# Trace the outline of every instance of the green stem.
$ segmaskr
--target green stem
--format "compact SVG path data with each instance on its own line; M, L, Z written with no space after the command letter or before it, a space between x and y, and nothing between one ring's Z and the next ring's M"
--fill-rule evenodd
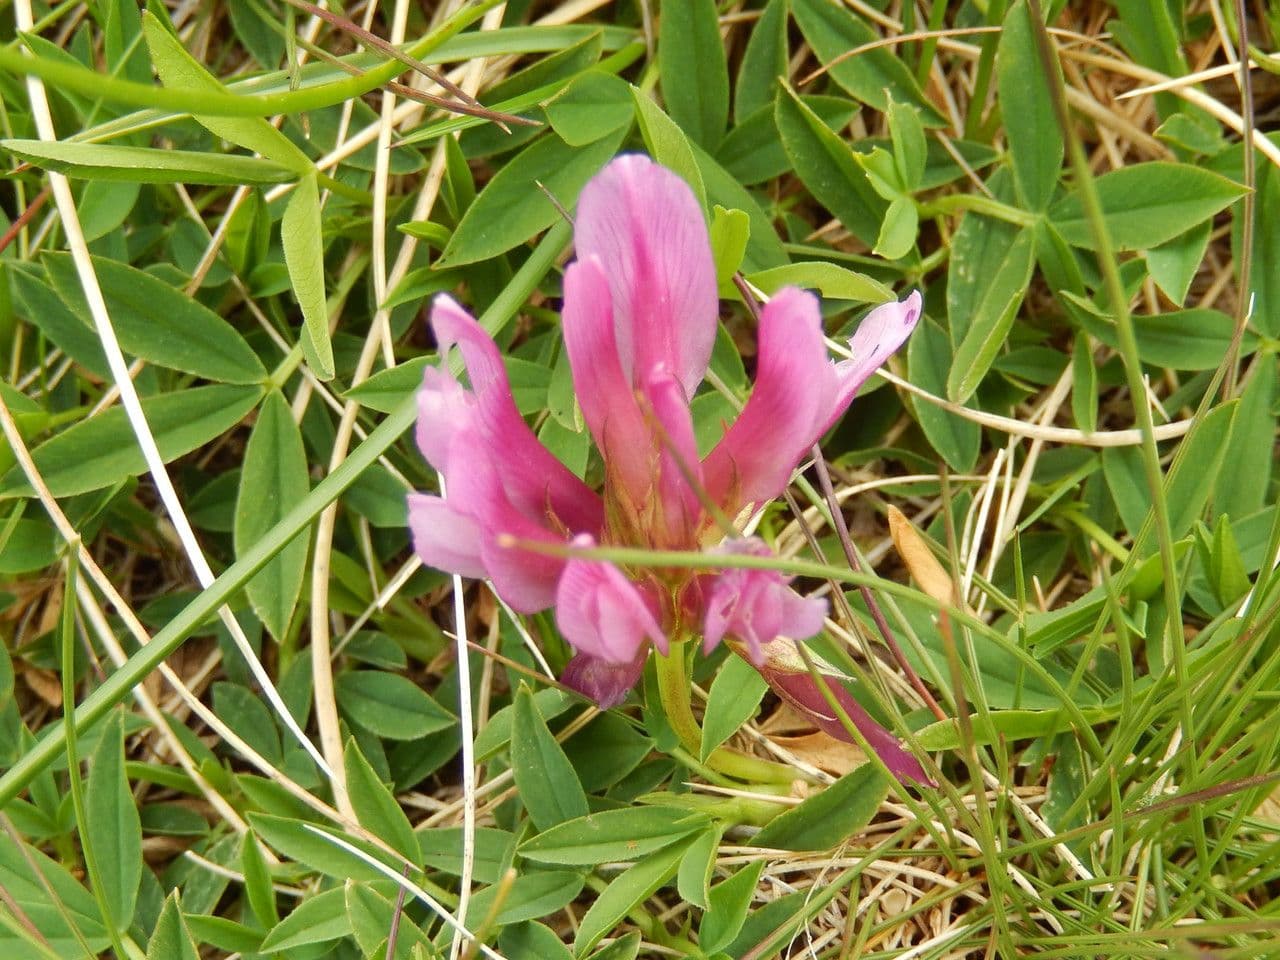
M687 669L687 640L672 641L667 655L658 654L656 662L657 677L660 699L668 721L686 749L696 756L701 752L702 731L691 709L691 682Z

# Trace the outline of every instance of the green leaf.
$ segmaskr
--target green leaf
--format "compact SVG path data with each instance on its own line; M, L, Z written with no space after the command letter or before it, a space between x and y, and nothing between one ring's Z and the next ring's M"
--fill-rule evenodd
M586 796L577 775L562 749L537 711L532 692L523 684L516 695L514 735L511 742L511 762L518 793L536 828L543 832L560 823L586 816L589 811Z
M1215 407L1196 422L1182 444L1166 479L1166 492L1171 530L1174 538L1178 540L1188 533L1205 508L1219 479L1231 436L1239 399ZM1148 549L1153 551L1155 538L1150 536Z
M247 687L234 682L220 681L213 685L214 708L218 716L222 717L232 731L238 735L252 748L273 764L282 762L283 756L279 732L270 709Z
M989 299L992 278L1007 260L1014 244L1022 234L1021 229L1010 223L970 212L964 215L951 241L946 290L949 331L953 347L962 341L985 300ZM995 171L987 182L987 188L997 200L1008 203L1013 201L1011 175L1003 168Z
M427 693L406 677L379 671L359 670L344 673L335 678L335 689L338 705L353 722L382 737L394 740L414 740L448 728L456 723L456 717L438 704Z
M279 392L271 391L259 409L258 418L245 449L235 513L234 542L237 555L241 555L264 536L309 490L308 466L300 429L294 420L288 405ZM309 534L305 531L282 547L254 576L245 587L252 609L273 637L283 643L300 594L306 570Z
M194 119L217 136L261 155L299 174L314 173L314 167L304 152L262 117L224 117L195 115ZM185 50L180 41L149 11L143 18L142 29L156 70L164 86L186 91L225 93L227 88Z
M1157 367L1181 370L1214 370L1226 355L1234 333L1235 319L1222 312L1205 307L1154 315L1137 315L1132 318L1140 360ZM1066 294L1064 300L1073 317L1092 335L1114 349L1118 349L1119 339L1113 321L1101 315L1095 304ZM1256 335L1246 331L1241 346L1244 356L1252 353L1258 346Z
M174 890L166 899L149 941L146 956L147 960L200 960L198 951L180 909L178 891Z
M180 183L202 185L264 185L290 181L297 175L274 161L253 157L69 141L48 142L35 140L0 140L0 146L20 159L47 170L58 172L70 177L92 181L116 181L150 183Z
M245 881L244 886L246 898L254 916L262 927L269 929L280 921L271 874L261 847L253 831L248 831L244 836L242 842L241 861Z
M597 715L573 737L564 743L564 752L587 793L602 791L620 782L637 768L643 760L653 752L654 744L633 722L616 712L607 711Z
M749 240L750 228L750 217L742 210L728 210L716 204L709 230L711 244L716 267L717 285L722 286L730 283L734 274L740 267Z
M631 91L642 136L649 151L655 160L674 171L689 184L702 209L707 209L706 189L691 145L683 130L645 93L632 86Z
M95 898L66 869L36 849L25 844L20 849L7 833L0 833L0 885L38 929L58 955L68 958L81 958L85 955L75 931L88 940L93 955L107 948L108 942ZM0 956L26 958L31 955L27 942L18 938L8 927L0 927Z
M625 935L617 938L607 945L591 954L590 960L636 960L642 941L642 936L639 930L634 930Z
M205 914L185 914L184 919L190 933L198 943L211 945L227 952L256 954L262 943L264 932L224 917Z
M1232 467L1233 474L1241 478L1257 478L1258 482L1222 483L1214 491L1214 506L1217 511L1238 519L1254 514L1266 505L1268 496L1267 485L1261 479L1270 476L1274 453L1272 444L1263 442L1261 438L1276 436L1277 364L1260 357L1250 369L1240 400L1240 405L1225 459Z
M515 836L507 831L488 827L477 827L474 834L473 857L473 879L479 883L497 883L511 863L515 842ZM459 877L463 870L464 831L462 827L431 827L421 829L416 833L423 863L433 869Z
M571 147L556 135L549 134L536 140L498 171L467 210L436 266L441 267L472 263L497 256L520 245L558 220L561 214L537 185L541 183L565 208L572 209L583 186L614 154L624 135L622 130L582 148Z
M534 922L528 922L505 928L501 933L499 942L503 956L511 958L538 958L538 960L572 960L572 955L554 932L542 924Z
M1030 280L1034 264L1034 230L1026 229L1017 235L1008 249L1004 260L991 277L969 321L968 330L956 349L953 365L947 379L947 397L956 402L964 402L974 393L993 363L1009 332Z
M1072 354L1072 380L1071 401L1074 421L1078 429L1088 433L1093 433L1097 429L1098 391L1097 371L1093 360L1092 349L1089 338L1085 336L1078 336L1074 340Z
M261 362L239 333L226 321L194 299L151 274L103 256L91 258L120 346L125 352L158 365L214 381L237 384L261 383L268 376ZM91 328L92 320L72 255L65 253L49 253L42 259L51 281L60 298Z
M1204 222L1227 207L1244 193L1244 188L1226 177L1186 164L1158 161L1130 165L1097 178L1096 187L1106 226L1114 247L1119 250L1141 250L1159 246ZM1092 233L1077 192L1073 192L1050 207L1049 217L1070 244L1090 249L1095 248Z
M831 66L829 72L832 79L854 97L883 113L887 111L889 99L915 105L927 126L941 126L946 122L926 100L909 69L892 48L879 47L861 51L856 57L844 57L851 50L873 44L881 38L855 13L834 0L791 0L792 13L804 37L821 63Z
M562 823L522 843L517 851L522 857L539 862L575 866L589 866L611 861L636 859L671 844L689 834L706 828L710 823L705 816L676 807L645 806L630 809L610 810Z
M668 113L690 138L709 151L715 149L724 133L729 110L729 82L724 46L720 32L718 13L714 0L668 0L661 5L658 40L658 61L660 84Z
M899 183L905 192L911 193L921 189L927 163L927 143L917 108L895 101L890 101L888 114L894 161Z
M688 842L684 842L658 852L638 862L613 880L597 897L581 920L574 943L575 954L582 957L631 910L670 880L675 874Z
M575 900L584 888L584 875L578 871L531 871L515 877L499 907L495 922L500 925L522 922L553 915ZM491 886L474 894L471 903L477 917L487 916L495 903L501 887Z
M746 279L765 293L771 295L786 286L796 286L817 291L822 298L832 300L844 300L861 303L880 303L895 299L893 290L871 277L826 261L801 261L750 274Z
M736 732L744 723L755 715L768 685L761 675L749 662L738 656L728 656L712 683L703 720L700 759L705 761L712 751Z
M701 908L707 909L710 882L724 829L718 825L713 825L695 836L686 849L681 861L677 876L677 889L684 900Z
M1175 304L1181 305L1185 303L1191 284L1203 261L1212 232L1212 221L1206 221L1198 226L1152 249L1147 250L1145 256L1149 273L1156 284Z
M381 839L411 862L417 863L421 857L417 839L410 822L389 788L383 782L360 751L355 739L347 739L344 751L344 769L351 803L362 826Z
M402 910L398 910L395 902L366 884L349 882L345 884L346 906L355 938L359 944L363 956L380 960L387 956L386 943L390 931L395 928L398 933L395 951L392 955L397 958L408 958L412 956L411 950L418 944L424 951L430 942L419 926Z
M324 255L320 204L316 175L312 173L300 179L286 207L281 224L281 237L285 260L295 297L303 314L304 328L301 344L308 364L320 379L331 379L335 371L329 334L324 272Z
M868 763L850 772L820 792L775 817L751 842L755 847L791 850L827 850L869 823L889 790L889 778L873 765Z
M970 715L973 742L979 745L987 745L999 740L1023 740L1050 736L1073 728L1073 716L1063 709L1035 710L1011 709L992 711L984 715ZM962 743L958 722L952 718L928 725L915 733L916 739L922 749L930 751L958 749ZM1116 712L1113 708L1084 708L1080 710L1088 723L1096 724L1114 720Z
M268 932L259 949L264 953L280 953L311 944L331 942L352 935L353 929L347 909L345 892L342 886L303 898L293 911Z
M869 245L876 243L887 204L872 188L864 168L856 161L853 151L809 106L788 88L784 88L775 101L774 119L785 151L796 173L815 199L836 217L850 232Z
M40 445L32 453L37 467L55 497L64 497L108 487L145 471L146 466L122 407L114 407L79 422ZM199 447L231 429L255 405L263 392L257 387L213 385L145 398L141 406L154 434L163 461L168 462ZM16 496L31 496L33 492L16 467L0 481L0 499Z
M386 862L388 856L366 842L331 829L295 819L253 812L249 812L248 818L253 828L266 843L281 854L329 877L341 880L351 879L368 882L387 878L366 861L326 838L337 837L345 844L360 850L376 861Z
M550 125L563 141L571 146L580 147L629 127L633 115L631 86L615 75L595 68L581 74L544 107Z
M731 129L716 152L717 159L744 187L759 184L789 172L792 168L775 121L774 108L772 99ZM800 98L822 121L832 131L843 130L862 105L843 97L804 95Z
M974 470L980 450L981 430L978 424L925 400L912 396L908 401L929 443L951 468L962 474ZM944 396L948 372L953 369L951 345L945 331L931 319L925 316L907 344L908 379L914 384L936 396Z
M142 833L139 814L125 772L123 728L120 714L117 710L108 719L100 742L93 754L85 791L85 823L81 825L82 841L92 844L101 874L105 897L115 921L120 929L127 929L132 923L143 866L141 853Z
M481 763L507 747L511 739L516 707L512 704L499 710L477 734L474 745L477 761ZM539 714L545 721L553 719L580 702L574 695L555 688L548 688L533 694L533 700Z
M769 0L752 29L738 72L734 104L734 116L738 126L754 112L772 104L780 78L786 78L788 63L787 24L787 0Z
M764 860L758 860L739 870L732 876L712 888L709 895L709 910L704 914L699 931L699 945L707 953L713 953L728 946L740 932L755 893L760 874L764 866Z
M891 202L885 213L873 252L886 259L895 260L906 256L915 246L918 228L918 214L913 200L909 197L898 197Z
M1220 514L1214 528L1209 554L1207 574L1211 585L1219 601L1225 607L1237 601L1247 593L1251 586L1239 546L1234 536L1229 517Z
M1064 157L1064 142L1053 107L1044 67L1037 52L1032 20L1034 15L1024 0L1019 0L1005 15L997 49L997 67L998 95L1014 178L1020 199L1027 209L1038 212L1046 209L1053 197ZM1061 71L1055 58L1052 69Z
M14 300L13 305L15 313L31 324L61 350L91 373L105 380L111 378L110 369L100 342L92 329L68 307L46 280L47 272L30 264L20 265L9 259L4 275Z

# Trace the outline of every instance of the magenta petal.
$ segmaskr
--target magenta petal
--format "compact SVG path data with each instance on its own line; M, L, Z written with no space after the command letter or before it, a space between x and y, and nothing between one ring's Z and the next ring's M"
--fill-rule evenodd
M810 637L821 630L827 611L825 599L801 597L788 586L789 580L776 571L759 569L729 568L714 576L709 588L705 587L704 652L709 652L728 634L747 646L750 660L759 668L764 662L763 646L781 635L798 640ZM715 552L743 555L769 556L771 552L762 541L753 538L729 541Z
M612 564L596 560L570 559L565 565L556 594L556 616L561 632L577 651L616 664L631 663L650 640L665 653L667 640L658 623L651 605L639 588ZM573 542L578 546L591 546L590 538L580 537Z
M411 493L408 497L409 523L416 553L427 565L466 577L482 578L487 575L480 556L480 533L476 525L470 518L459 513L448 503L439 497Z
M635 503L641 503L652 485L654 437L637 403L628 375L624 372L619 358L608 281L598 258L588 255L570 265L565 273L562 327L578 400L584 419L605 459L611 476L622 483Z
M504 490L511 503L527 517L546 518L549 511L570 531L598 533L604 523L601 499L574 475L539 442L517 410L499 350L489 334L450 297L441 294L433 303L431 321L442 355L455 343L461 351L472 388L468 394L444 368L426 371L419 401L418 441L426 458L446 474L446 481L455 486L469 481L465 476L453 477L449 453L453 438L461 433L475 434L488 449L501 474Z
M785 488L796 467L823 432L839 388L837 372L826 351L818 303L812 295L796 288L784 288L764 307L759 326L759 363L755 386L739 417L706 459L704 467L708 492L732 514L746 504L775 499Z
M569 662L561 673L560 682L596 702L601 709L609 709L620 704L641 677L648 652L647 647L641 647L633 660L627 663L619 664L583 653L576 654Z
M892 733L877 723L836 678L824 675L828 687L853 724L890 771L901 781L911 780L924 785L936 786L913 755L903 747ZM812 675L774 670L767 665L759 671L776 693L830 735L845 742L855 742L818 687Z
M689 186L676 174L641 155L623 155L611 161L580 193L575 222L575 244L579 258L599 257L610 287L619 356L628 383L636 384L656 366L665 365L691 397L705 374L716 332L718 301L714 265L703 213Z

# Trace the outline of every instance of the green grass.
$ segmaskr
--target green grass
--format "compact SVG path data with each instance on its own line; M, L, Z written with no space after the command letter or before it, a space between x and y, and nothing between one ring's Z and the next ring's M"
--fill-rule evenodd
M7 957L734 957L1257 957L1276 952L1280 864L1280 589L1276 462L1280 159L1270 64L1251 72L1241 99L1230 76L1196 76L1157 92L1119 93L1236 59L1242 5L1100 3L928 4L924 19L829 1L570 3L377 4L367 26L412 60L394 59L297 3L55 5L16 0L0 48L0 144L9 156L0 296L0 955ZM436 363L422 308L437 291L458 295L504 348L520 409L554 453L596 485L602 468L576 410L556 316L576 192L610 157L642 149L683 176L706 206L725 298L709 383L693 404L700 437L711 439L750 389L756 327L730 277L769 293L788 282L818 290L837 353L870 303L918 287L927 313L911 340L822 443L824 461L752 522L780 556L762 562L841 600L813 652L844 670L855 698L911 745L939 786L900 788L856 748L813 732L720 652L693 662L694 716L729 749L696 755L671 731L654 669L623 706L603 714L555 682L569 654L550 614L516 617L484 587L420 567L408 543L403 495L437 483L411 441L423 363ZM414 98L436 68L484 108L453 116ZM634 566L707 566L709 557L607 548L598 555ZM1276 50L1275 19L1243 21L1257 58ZM486 109L534 120L499 130Z

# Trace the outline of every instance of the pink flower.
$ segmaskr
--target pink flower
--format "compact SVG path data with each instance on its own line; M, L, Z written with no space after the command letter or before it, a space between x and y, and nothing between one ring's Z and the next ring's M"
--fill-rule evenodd
M719 313L714 264L703 214L690 189L675 174L640 155L626 155L613 160L582 190L575 219L576 260L565 272L562 328L579 404L606 468L603 497L586 486L541 445L517 411L498 349L489 335L447 295L436 298L430 318L442 355L457 346L470 379L469 390L444 365L427 369L419 399L418 444L424 456L444 476L448 498L414 494L408 505L416 550L425 563L466 576L488 576L498 594L522 613L554 607L561 632L577 652L561 679L606 706L620 702L641 674L650 644L665 652L668 638L702 631L707 649L729 636L762 668L762 651L780 635L802 639L819 632L826 602L802 599L776 572L739 569L694 577L688 570L625 569L601 561L553 557L509 543L602 544L693 551L722 537L699 497L700 489L728 517L780 495L807 452L843 413L862 383L905 341L922 312L920 293L877 307L863 320L852 342L854 359L836 363L826 353L818 301L794 287L777 292L760 319L758 380L743 410L705 460L698 457L689 403L707 371ZM761 541L730 540L721 552L769 555Z

